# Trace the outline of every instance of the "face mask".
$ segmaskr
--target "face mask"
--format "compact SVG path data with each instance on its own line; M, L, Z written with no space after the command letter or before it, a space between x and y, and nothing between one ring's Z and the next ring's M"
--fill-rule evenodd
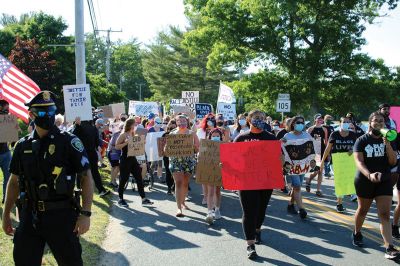
M121 121L124 122L125 122L127 118L125 117L121 117Z
M45 130L48 130L54 125L55 121L55 116L53 115L54 116L35 117L34 122L35 125Z
M279 126L273 126L273 130L279 130Z
M158 128L159 127L161 127L161 124L157 123L155 123L154 126Z
M214 125L213 121L207 121L207 125L211 127L211 126L215 126Z
M210 138L212 139L210 140L215 141L220 141L220 137L216 136L214 136Z
M220 122L217 122L217 126L221 126L219 127L223 126L223 122L222 121L218 121Z
M350 123L342 123L341 129L345 131L349 131Z
M245 126L246 124L246 120L244 119L240 119L239 122L240 127L241 126Z
M104 114L103 116L103 113L99 113L98 112L97 117L102 118L103 118Z
M374 129L372 129L372 134L376 136L381 136L380 130Z
M187 127L187 123L181 123L177 126L181 129L183 129Z
M260 119L252 119L251 122L251 124L255 127L259 129L264 129L265 125L265 121L264 121Z
M303 131L304 127L304 124L295 124L294 129L294 130L299 132Z

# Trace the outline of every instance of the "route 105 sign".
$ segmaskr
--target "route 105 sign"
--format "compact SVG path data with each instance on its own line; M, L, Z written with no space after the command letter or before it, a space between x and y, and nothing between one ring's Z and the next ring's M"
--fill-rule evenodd
M278 99L276 103L276 112L290 112L291 108L291 101L289 100L284 100Z

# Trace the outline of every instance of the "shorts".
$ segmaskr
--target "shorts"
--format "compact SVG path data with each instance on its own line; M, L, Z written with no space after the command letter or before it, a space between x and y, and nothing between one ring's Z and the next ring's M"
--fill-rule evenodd
M391 183L390 172L385 174L390 176L389 177L384 179L386 180L385 181L378 183L374 183L370 181L367 177L363 176L357 176L355 179L354 183L356 191L357 196L362 198L373 199L376 197L381 196L393 196L393 187Z
M286 178L287 183L291 183L292 187L301 187L305 175L303 174L299 175L287 175Z
M170 157L170 161L169 168L172 173L175 172L193 173L195 168L196 162L196 160L194 156L190 156L192 157L182 157L178 158L174 157Z
M116 167L120 165L120 164L119 160L113 160L112 161L111 156L109 151L107 154L107 157L111 165L111 167Z

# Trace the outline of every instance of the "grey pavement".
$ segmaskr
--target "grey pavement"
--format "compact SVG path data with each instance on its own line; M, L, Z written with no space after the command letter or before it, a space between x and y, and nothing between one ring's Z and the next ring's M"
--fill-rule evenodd
M286 212L287 196L280 192L274 192L268 208L262 232L263 244L255 246L260 259L253 261L248 260L246 256L246 244L243 238L240 203L237 195L229 191L223 191L221 212L224 217L210 226L205 223L206 207L202 205L201 186L191 180L191 202L186 203L190 209L184 211L186 218L175 218L176 207L174 196L166 195L166 185L157 183L151 193L146 189L147 197L155 202L152 207L142 207L140 196L129 187L126 193L126 199L130 208L122 208L116 205L112 208L110 223L107 229L107 237L102 246L104 252L99 265L264 265L392 265L396 262L385 260L377 216L373 205L367 219L364 238L365 248L354 248L351 243L351 231L356 204L345 198L345 207L349 209L346 214L338 214L334 211L335 201L333 194L333 181L324 179L323 190L327 195L323 198L318 198L312 193L303 192L309 215L305 221ZM114 195L115 204L118 198Z

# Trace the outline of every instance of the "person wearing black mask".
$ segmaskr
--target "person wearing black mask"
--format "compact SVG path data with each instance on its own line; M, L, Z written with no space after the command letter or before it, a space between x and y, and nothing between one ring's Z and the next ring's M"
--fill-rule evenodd
M219 128L223 133L223 141L228 142L230 141L230 131L229 127L227 127L224 123L224 118L223 114L217 114L216 119L216 124L217 128Z
M365 132L364 131L361 127L357 125L357 121L355 115L351 112L350 112L346 114L346 118L349 118L351 122L354 126L354 131L356 134L356 136L357 138L363 135L364 135Z
M9 171L9 167L11 160L11 152L9 148L9 144L6 142L2 143L0 143L0 167L2 171L3 175L3 192L2 203L4 203L5 196L7 183L10 175ZM0 115L7 115L9 112L9 103L5 100L1 99L3 100L0 100Z

